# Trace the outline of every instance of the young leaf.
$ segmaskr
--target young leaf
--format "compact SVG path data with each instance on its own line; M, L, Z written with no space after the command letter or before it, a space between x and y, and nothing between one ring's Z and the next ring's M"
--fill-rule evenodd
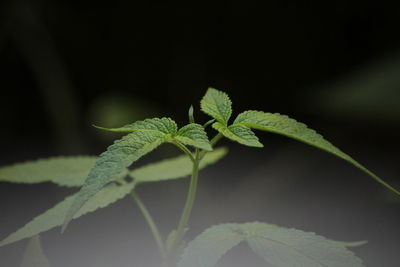
M214 267L222 256L245 239L245 237L241 231L238 224L223 224L219 225L213 226L206 230L187 245L183 252L182 257L177 267Z
M39 236L35 236L29 241L23 256L22 260L21 267L49 267L51 266L48 260L43 251L40 238Z
M195 123L194 114L194 109L193 105L191 105L188 111L189 124L190 123Z
M263 147L263 144L260 143L257 137L251 130L251 129L246 126L237 124L226 126L218 122L215 122L212 126L212 127L226 137L241 144L252 147Z
M162 132L166 134L173 134L177 132L177 125L172 119L164 117L162 118L158 118L146 119L141 121L137 121L131 124L126 125L118 128L106 128L93 125L97 128L103 130L115 132L128 133L138 131L153 131Z
M207 151L211 151L212 149L206 133L202 125L191 123L181 128L173 138L177 140L184 144L193 146Z
M161 131L152 131L139 131L133 132L114 142L114 144L108 147L107 151L103 152L98 159L95 165L91 170L84 184L66 215L62 231L64 231L76 212L81 208L83 204L87 201L108 183L118 174L125 170L132 163L153 150L166 141L166 139L170 136Z
M226 93L217 90L213 88L209 88L200 103L201 105L201 109L203 112L216 119L216 120L224 125L227 125L229 119L232 113L232 103L229 97Z
M67 186L69 187L82 185L90 170L95 164L97 157L91 156L76 156L74 157L56 157L47 159L43 159L35 161L30 161L0 168L0 181L18 183L22 183L31 184L45 182L52 182L62 186Z
M29 238L63 224L64 216L72 204L77 194L68 197L51 208L35 218L0 242L0 246L2 246L16 242L26 238ZM119 186L114 184L110 184L101 190L85 203L81 209L75 214L73 218L76 219L86 214L107 206L126 196L134 188L134 183L130 183Z
M238 115L233 125L243 125L252 128L266 131L286 136L326 151L352 164L392 191L400 195L400 192L391 186L379 177L364 167L356 161L326 140L322 136L306 126L306 125L288 117L288 116L275 113L268 113L260 111L246 111Z
M298 230L285 228L260 222L252 222L254 223L234 224L223 224L210 227L188 244L183 253L182 258L178 266L181 267L212 267L216 265L220 257L230 249L237 245L242 241L246 241L252 250L258 255L273 266L280 267L297 267L301 266L308 267L334 266L341 267L363 267L362 261L344 246L313 233L309 233Z
M129 174L134 179L137 184L149 182L155 182L168 180L182 178L191 174L192 170L192 163L186 155L182 155L174 158L164 160L154 163L149 164L132 170ZM209 165L214 164L227 154L228 151L227 148L217 148L212 151L207 153L201 161L199 167L200 169L204 168Z

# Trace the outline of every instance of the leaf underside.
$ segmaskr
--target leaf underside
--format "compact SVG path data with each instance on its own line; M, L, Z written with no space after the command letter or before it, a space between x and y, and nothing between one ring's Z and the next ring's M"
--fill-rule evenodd
M361 260L343 245L315 234L298 230L285 228L269 224L257 222L252 223L236 224L223 224L210 227L188 244L184 251L178 267L212 267L216 265L221 257L230 249L242 242L246 242L253 251L256 254L273 266L280 267L358 267L364 266Z
M200 103L201 109L202 111L215 119L224 125L226 125L232 113L232 103L229 97L226 93L217 90L213 88L209 88Z
M343 159L352 164L395 193L400 194L400 191L399 191L387 183L382 179L367 169L348 155L337 148L315 131L309 128L304 124L292 119L287 116L276 113L268 113L260 111L246 111L238 115L233 125L243 125L251 128L283 135L292 138L323 150Z
M36 217L24 226L13 233L0 242L0 246L7 245L19 241L23 239L32 237L38 234L49 230L55 227L63 225L65 215L72 204L77 194L68 197L40 215ZM119 185L111 184L105 187L101 190L85 203L79 211L75 214L73 218L76 219L86 214L107 206L126 196L134 187L134 183Z

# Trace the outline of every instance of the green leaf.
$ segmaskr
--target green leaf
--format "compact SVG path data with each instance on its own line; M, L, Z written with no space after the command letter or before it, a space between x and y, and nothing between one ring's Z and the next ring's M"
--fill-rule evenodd
M257 222L237 224L223 224L210 227L188 244L183 253L182 258L177 267L211 267L215 266L220 258L229 250L243 241L247 243L253 251L267 262L273 266L280 267L320 267L324 266L347 267L363 267L362 261L343 245L315 234L298 230L285 228L269 224Z
M64 231L76 212L81 208L83 204L87 201L107 184L112 181L113 177L122 172L130 165L141 157L155 149L170 137L166 134L160 131L137 131L129 134L118 140L112 145L108 147L107 151L103 152L97 160L95 165L91 170L84 184L66 215L62 231Z
M191 105L188 111L189 124L190 123L195 123L194 114L193 116L194 112L194 108L193 105Z
M236 124L228 126L226 126L218 122L215 122L212 126L212 127L226 137L241 144L252 147L263 147L263 144L260 143L257 137L254 133L249 127L242 125Z
M177 125L172 119L164 117L162 118L158 118L146 119L141 121L137 121L131 124L126 125L118 128L106 128L94 125L97 128L103 130L115 132L129 133L137 131L153 131L162 132L166 134L175 134L177 131Z
M192 123L183 127L179 130L174 138L175 139L182 143L186 145L190 145L207 151L211 151L212 149L206 133L202 125Z
M214 267L222 256L245 239L245 237L240 230L239 224L222 224L220 225L212 226L196 237L194 240L190 242L184 250L180 262L178 263L178 267Z
M243 125L252 128L266 131L286 136L326 151L352 164L392 191L400 195L400 191L391 186L382 179L364 167L359 163L326 140L322 136L306 126L306 125L288 117L288 116L275 113L268 113L260 111L246 111L238 115L233 124Z
M192 162L186 155L182 155L174 158L164 160L154 163L149 164L132 170L129 174L134 179L137 184L149 182L153 182L164 181L174 179L182 178L190 175L192 171ZM227 148L217 148L210 152L206 153L203 159L201 160L199 168L201 169L207 166L215 163L227 154L228 151Z
M66 198L45 212L35 218L0 242L0 246L2 246L16 242L26 238L29 238L58 226L62 225L66 213L72 204L78 193ZM86 214L107 206L126 196L134 187L134 183L120 185L110 184L102 189L83 205L81 209L75 214L73 218L76 219Z
M217 90L213 88L209 88L200 103L201 105L201 109L203 112L216 119L216 120L224 125L227 125L229 119L232 113L232 103L229 97L226 93Z
M43 251L41 243L40 238L39 236L35 236L29 241L23 256L22 260L21 267L49 267L51 266L48 260Z
M76 156L72 157L57 157L45 159L41 159L36 161L30 161L0 168L0 181L7 182L31 184L45 182L52 182L62 186L67 186L69 187L82 185L90 170L95 164L97 157L91 156Z
M267 262L274 266L291 267L298 267L302 266L307 267L335 266L339 267L360 267L364 266L361 260L357 257L349 250L344 246L339 245L336 241L329 240L323 237L310 232L304 232L299 230L283 228L263 223L256 222L242 225L243 230L246 232L246 239L248 244L253 251Z

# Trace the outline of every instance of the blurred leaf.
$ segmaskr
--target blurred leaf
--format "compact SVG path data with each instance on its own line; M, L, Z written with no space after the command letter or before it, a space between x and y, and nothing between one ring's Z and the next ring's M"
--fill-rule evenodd
M52 182L62 186L66 186L70 187L75 186L81 186L83 182L89 173L90 170L95 164L97 157L93 156L82 156L66 157L57 157L26 162L22 163L18 163L13 165L0 168L0 181L7 182L31 184L45 182Z
M315 234L298 230L285 228L269 224L257 222L237 224L222 224L210 227L188 244L183 253L182 258L178 265L180 267L211 267L215 266L220 258L229 250L243 241L245 241L253 251L256 254L273 266L280 267L297 267L301 266L308 267L333 266L342 267L360 267L364 266L361 260L357 257L343 245Z
M148 182L155 182L168 180L182 178L188 176L192 173L192 163L190 159L186 155L182 155L177 157L164 160L154 163L149 164L132 170L129 174L138 184ZM215 163L225 156L228 152L227 148L221 147L223 148L217 148L210 152L206 153L200 164L199 168L201 169L207 166Z
M139 98L136 96L134 97L120 93L121 94L106 94L95 99L93 104L90 108L89 115L89 124L94 123L106 127L112 127L116 125L123 125L129 122L135 121L154 116L154 114L160 114L157 107L152 103ZM102 137L106 139L110 139L113 137L103 133Z
M399 103L400 95L400 57L397 55L391 55L391 57L375 62L364 68L352 73L341 79L315 91L316 93L308 98L310 103L303 106L309 106L319 113L326 112L333 116L345 119L360 119L385 121L386 120L400 120L400 107Z
M26 238L29 238L58 226L62 225L66 214L75 199L77 194L68 197L40 215L36 217L24 226L13 233L0 242L0 246L2 246L16 242ZM88 201L84 204L80 210L75 214L73 218L76 219L86 214L107 206L126 196L134 187L134 183L126 184L120 186L112 184L105 187L96 194Z

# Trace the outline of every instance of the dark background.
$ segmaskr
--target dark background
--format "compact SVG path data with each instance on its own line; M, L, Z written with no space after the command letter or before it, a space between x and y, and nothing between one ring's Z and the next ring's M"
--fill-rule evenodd
M0 2L0 85L1 165L55 155L97 154L104 150L116 137L91 128L92 123L108 127L119 126L145 117L171 116L181 125L187 122L187 110L193 103L197 121L205 122L209 118L199 113L199 101L209 86L226 91L234 102L234 116L244 109L255 109L286 114L307 124L389 182L400 186L399 170L400 72L400 9L389 1L306 1L265 1L261 4L254 1L191 2L185 1L4 1ZM260 220L319 233L335 239L348 240L369 239L371 244L355 250L369 266L398 266L399 234L399 199L366 176L342 161L320 151L281 137L260 133L260 138L267 148L255 151L226 141L232 152L218 167L204 171L210 176L199 195L198 211L194 213L192 236L213 223L236 221ZM151 253L132 253L130 247L139 246L124 233L133 227L143 234L143 242L154 249L139 213L135 210L121 223L120 218L132 204L123 200L118 208L101 210L100 215L88 215L76 233L60 237L56 231L43 240L49 244L48 252L55 266L72 266L68 260L76 257L79 266L131 266L137 257L146 262ZM2 238L71 192L48 185L23 186L2 183L0 187L0 233ZM185 196L186 182L182 180L142 189L144 197L156 211L166 233L175 223ZM0 249L0 260L8 267L16 266L24 243ZM93 261L93 243L108 243L95 250L110 261ZM175 152L166 147L148 157L149 161ZM116 244L125 244L110 228L118 228L128 248L115 249ZM237 262L234 253L230 253L227 261ZM242 264L252 266L250 256ZM73 248L77 241L83 247L78 250ZM176 207L169 213L164 212L171 206Z

